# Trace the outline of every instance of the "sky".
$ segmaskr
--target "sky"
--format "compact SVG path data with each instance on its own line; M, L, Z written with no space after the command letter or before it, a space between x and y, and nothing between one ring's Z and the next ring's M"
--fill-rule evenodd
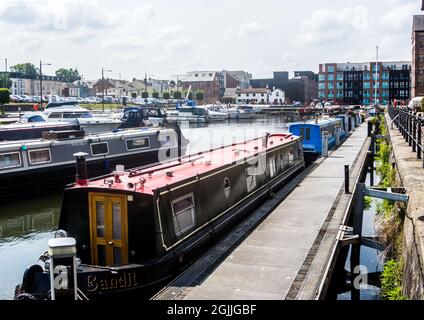
M43 74L53 74L58 68L78 68L84 79L100 79L102 68L112 71L105 74L109 77L127 79L149 77L159 79L169 79L173 76L196 70L244 70L253 74L253 78L272 77L272 71L312 70L318 73L319 63L334 62L365 62L375 60L377 44L379 46L380 60L411 60L411 39L412 15L421 13L421 0L247 0L37 0L0 0L0 27L2 38L0 49L0 70L5 70L1 63L7 57L9 66L17 63L30 62L38 65L41 60L52 65L43 67Z

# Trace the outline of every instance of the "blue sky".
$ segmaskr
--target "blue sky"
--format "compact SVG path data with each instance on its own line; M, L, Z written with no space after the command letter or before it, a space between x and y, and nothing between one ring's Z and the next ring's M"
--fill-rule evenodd
M254 77L268 77L275 70L317 70L320 62L362 62L375 59L375 46L379 44L381 60L411 60L411 35L412 15L421 13L421 0L353 0L349 1L341 0L265 0L261 1L243 0L161 0L147 1L125 0L2 0L0 10L0 29L3 35L0 58L8 58L9 65L27 61L37 64L41 60L53 64L42 69L48 74L60 67L77 67L87 80L100 77L102 67L113 70L110 76L118 78L120 72L123 79L142 78L145 72L155 78L165 78L191 70L245 70L253 73Z

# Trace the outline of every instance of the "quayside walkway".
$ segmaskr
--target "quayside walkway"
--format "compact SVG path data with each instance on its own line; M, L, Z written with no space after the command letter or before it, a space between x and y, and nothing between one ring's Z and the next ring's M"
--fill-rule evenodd
M178 278L154 297L154 299L194 299L241 300L264 299L276 300L291 299L315 299L333 257L340 226L345 224L346 212L352 195L344 193L344 165L351 166L351 187L359 175L369 147L370 140L367 136L367 123L362 123L339 148L331 153L328 158L320 159L275 196L285 198L284 202L279 201L272 213L262 217L264 209L260 209L189 268Z

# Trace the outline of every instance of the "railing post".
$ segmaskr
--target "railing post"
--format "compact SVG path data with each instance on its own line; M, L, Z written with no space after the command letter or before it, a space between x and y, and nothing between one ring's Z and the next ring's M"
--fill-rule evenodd
M412 148L413 152L416 152L417 136L417 115L418 114L414 113L413 124L413 135Z
M408 138L409 146L412 147L412 128L413 116L412 111L409 111L408 114L409 118L408 125Z
M371 121L368 121L367 125L368 123L368 137L371 137L372 131L372 127L373 125Z
M349 165L345 165L344 167L345 181L345 193L348 194L350 193L350 183L349 178L350 180L349 173Z
M417 159L421 159L422 157L422 121L421 117L418 117L417 124L418 122L417 131L418 129L417 136Z

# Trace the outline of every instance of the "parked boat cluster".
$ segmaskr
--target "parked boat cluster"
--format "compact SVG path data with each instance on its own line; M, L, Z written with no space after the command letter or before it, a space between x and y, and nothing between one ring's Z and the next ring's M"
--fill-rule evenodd
M55 189L65 189L60 217L59 228L55 238L49 241L49 251L40 258L40 262L28 268L16 290L15 299L39 299L74 298L85 299L143 293L168 280L190 264L202 253L233 227L268 196L270 191L276 189L303 170L307 153L322 154L324 144L327 149L337 146L363 120L358 111L339 115L335 118L320 117L310 121L292 124L288 132L264 135L255 139L191 155L185 155L188 142L183 135L177 123L183 121L202 123L232 119L255 119L263 110L251 106L243 107L181 105L171 112L159 107L126 106L118 113L95 114L77 105L52 105L45 110L25 114L17 124L0 127L0 137L6 141L0 142L0 175L4 183L0 187L0 198L5 201Z

